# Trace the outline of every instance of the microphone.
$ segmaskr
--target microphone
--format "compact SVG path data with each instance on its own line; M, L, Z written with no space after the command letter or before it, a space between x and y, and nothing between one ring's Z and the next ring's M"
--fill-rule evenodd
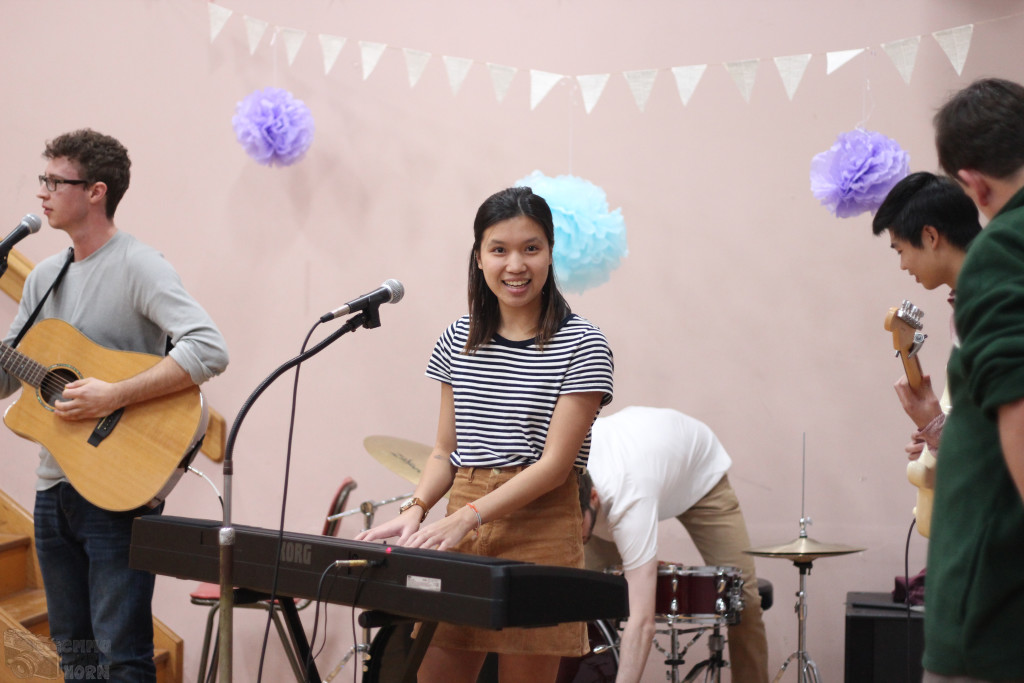
M11 233L0 242L0 254L6 256L10 252L14 245L30 234L37 232L41 226L41 220L36 214L28 214L23 217L21 221L11 232Z
M388 279L377 289L347 303L343 306L321 316L320 322L326 322L341 316L360 311L385 303L397 303L404 297L404 287L400 282L394 279Z

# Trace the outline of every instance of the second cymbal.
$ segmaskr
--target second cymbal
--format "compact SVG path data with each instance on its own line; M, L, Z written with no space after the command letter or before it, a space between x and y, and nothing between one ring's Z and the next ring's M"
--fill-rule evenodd
M414 441L388 436L375 435L364 438L364 446L369 454L394 473L414 484L418 483L431 452L431 447Z

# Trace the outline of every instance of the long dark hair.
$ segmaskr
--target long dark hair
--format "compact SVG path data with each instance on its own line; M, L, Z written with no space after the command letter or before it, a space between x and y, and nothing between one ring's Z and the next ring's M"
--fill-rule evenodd
M498 192L487 198L478 209L474 223L474 243L470 254L468 274L468 299L470 324L465 353L472 353L481 346L489 342L497 331L501 319L497 297L491 292L477 263L483 235L488 228L500 222L520 216L530 219L542 229L552 252L554 248L554 227L551 211L545 200L527 187L512 187ZM553 261L541 293L541 312L536 342L540 348L553 337L572 310L556 286Z

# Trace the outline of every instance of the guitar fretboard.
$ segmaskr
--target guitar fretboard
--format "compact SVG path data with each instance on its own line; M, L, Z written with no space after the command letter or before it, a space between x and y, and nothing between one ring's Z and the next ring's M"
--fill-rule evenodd
M4 343L0 343L0 366L9 373L34 387L39 388L42 381L47 373L47 369L42 365Z

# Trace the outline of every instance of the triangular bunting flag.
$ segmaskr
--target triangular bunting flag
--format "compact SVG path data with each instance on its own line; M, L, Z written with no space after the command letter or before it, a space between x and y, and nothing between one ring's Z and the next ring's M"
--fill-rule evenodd
M489 63L487 65L490 72L496 96L498 102L501 103L506 95L509 88L514 77L517 72L517 68Z
M636 103L641 112L643 112L653 87L658 71L657 69L649 69L645 70L637 70L623 72L633 94Z
M414 87L420 78L428 62L432 55L428 52L409 48L403 48L403 52L405 56L410 87Z
M307 34L306 31L300 29L279 27L278 30L284 43L289 66L293 64L296 55L303 43Z
M973 23L953 28L939 31L932 34L951 62L957 74L961 75L969 51L973 30Z
M319 37L323 54L324 66L325 75L329 73L337 61L338 57L346 42L347 38L326 34L320 34Z
M602 74L580 75L576 77L580 87L586 113L589 114L597 103L611 75L606 73Z
M268 27L268 22L249 16L244 16L245 23L250 54L254 54L257 47Z
M448 75L450 86L454 94L457 94L473 63L473 59L444 56L442 58Z
M882 44L883 48L890 57L906 84L910 83L911 78L914 68L917 54L921 39L920 35L912 37L906 38Z
M359 41L361 51L363 78L367 79L378 63L387 45L382 43L363 41Z
M774 60L782 80L789 99L792 100L806 70L812 55L808 54L796 55L781 57L775 57Z
M564 76L560 74L530 69L531 87L531 102L530 109L533 110L546 96L550 91Z
M865 48L858 48L849 50L835 51L826 53L827 65L826 74L829 75L863 52Z
M681 66L672 68L672 72L675 77L678 91L683 104L687 105L695 90L702 76L706 69L706 64L701 65Z
M211 2L209 6L210 34L210 39L211 43L215 40L234 11Z
M752 89L755 81L757 68L759 63L759 59L749 59L732 62L727 62L724 66L733 78L745 101L749 103Z

